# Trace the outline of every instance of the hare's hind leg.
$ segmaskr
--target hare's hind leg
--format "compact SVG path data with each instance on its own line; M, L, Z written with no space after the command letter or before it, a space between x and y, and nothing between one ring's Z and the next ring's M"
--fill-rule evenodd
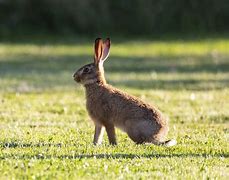
M133 123L133 121L128 121L130 122L126 124L130 125L127 127L127 133L131 140L132 139L135 143L139 144L146 143L150 136L151 138L152 134L152 128L149 126L151 125L148 121L144 121L145 120L141 121L137 121L136 123Z
M132 132L134 131L131 131L127 132L127 133L130 139L136 143L136 144L140 144L144 143L144 140L145 138L139 134L137 133Z
M103 143L102 142L104 131L104 127L101 125L95 125L95 131L93 143L95 145Z
M140 144L144 143L146 138L144 133L142 133L140 129L130 128L132 129L128 129L127 133L131 140L133 140L136 144Z

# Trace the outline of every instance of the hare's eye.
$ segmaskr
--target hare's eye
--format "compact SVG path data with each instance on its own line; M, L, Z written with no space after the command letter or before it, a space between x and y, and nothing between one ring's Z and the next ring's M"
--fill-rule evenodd
M88 73L89 72L89 68L85 67L87 68L84 68L83 72L86 73Z

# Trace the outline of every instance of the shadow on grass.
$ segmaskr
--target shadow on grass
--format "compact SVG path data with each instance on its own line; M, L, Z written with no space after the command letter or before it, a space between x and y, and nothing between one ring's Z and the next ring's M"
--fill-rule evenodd
M89 158L104 159L126 159L143 158L165 158L170 157L168 158L177 157L182 157L180 158L187 157L210 157L208 156L217 157L229 157L229 155L227 154L215 154L213 155L205 153L199 153L201 154L195 153L197 154L193 153L181 154L176 153L166 154L161 153L143 154L125 154L117 153L115 154L101 154L87 155L87 154L72 156L60 156L57 158L64 159L68 158L77 159Z
M0 143L0 147L5 148L31 148L35 147L33 148L38 147L60 147L63 145L60 143L55 143L57 144L51 143L35 143L37 144L31 143L26 143L10 142L3 142L5 143Z
M143 57L139 58L127 58L112 56L105 64L106 75L109 79L109 73L115 73L122 76L123 78L117 81L110 79L111 83L116 85L142 89L167 89L171 90L176 89L204 90L209 88L222 89L229 86L229 79L219 79L221 80L208 79L204 80L200 79L193 79L190 74L207 73L229 73L229 62L224 58L215 59L210 56L202 56L182 57L184 56L171 57L162 56L147 58ZM74 71L83 65L91 62L93 57L87 56L59 56L55 57L41 56L20 56L18 57L10 57L6 59L0 59L0 75L3 80L14 80L18 84L25 81L30 84L44 88L49 88L57 86L74 86L72 75ZM151 73L160 74L158 73L171 74L176 73L189 74L188 78L182 80L178 79L167 80L165 79L150 79ZM145 75L147 76L146 80L138 79L125 79L125 75L131 75L132 72L138 77L138 75Z
M86 154L66 155L47 155L40 153L42 154L26 155L28 154L19 155L13 156L15 155L6 155L0 156L0 159L62 159L60 160L69 159L92 159L90 158L99 159L125 159L146 158L171 158L176 157L180 158L193 157L199 158L197 157L205 157L203 158L210 157L215 157L219 158L221 157L228 158L229 154L227 153L217 153L213 154L209 153L180 153L172 152L168 154L153 152L154 153L146 154L135 154L129 153L131 154L123 153L119 153L107 154L103 153L99 154ZM31 143L25 143L9 142L5 142L0 145L1 148L31 148L48 147L52 147L61 148L66 146L60 143L39 143L35 144Z
M85 154L65 155L46 155L41 153L37 154L30 155L26 154L20 155L11 155L9 154L0 156L0 159L58 159L62 160L67 159L93 159L126 159L147 158L171 158L176 157L181 158L194 157L198 158L199 157L205 157L203 158L211 157L215 157L219 158L221 157L228 158L229 154L227 153L198 153L188 152L184 153L170 152L170 154L169 154L153 152L149 154L141 154L129 153L131 154L123 153L119 153L107 154L103 153L99 154ZM0 148L2 149L9 148L30 148L49 147L62 148L67 146L61 143L29 143L9 142L4 142L0 144Z
M116 153L112 154L92 154L72 155L62 155L58 156L52 155L39 154L33 155L15 155L17 156L12 155L8 155L0 156L0 159L20 159L24 160L29 159L58 159L63 160L68 159L72 160L91 159L130 159L149 158L175 158L173 157L182 158L190 158L188 157L197 158L205 158L210 157L221 158L219 157L228 158L229 156L229 154L225 153L216 154L200 153L177 153L165 154L161 153L143 154L131 154L119 153Z
M217 80L197 80L188 79L184 80L139 80L141 81L135 80L137 81L130 80L126 81L112 82L112 84L121 86L125 86L130 88L147 89L158 89L175 90L179 89L194 90L201 90L218 89L222 89L229 86L229 79ZM137 82L137 86L136 84Z

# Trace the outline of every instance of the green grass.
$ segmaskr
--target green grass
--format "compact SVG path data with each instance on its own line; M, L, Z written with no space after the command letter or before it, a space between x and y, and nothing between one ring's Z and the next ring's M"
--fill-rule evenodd
M9 43L5 42L0 44L0 179L47 179L51 178L66 179L127 179L209 179L229 179L229 173L229 68L229 39L215 38L215 39L175 41L113 41L110 57L105 64L106 76L109 83L141 98L145 101L155 105L170 118L170 131L167 139L176 138L178 142L177 146L170 148L159 147L152 145L135 145L125 134L118 130L118 146L109 146L106 135L103 145L96 147L92 145L92 140L94 127L85 110L85 101L83 88L75 84L71 76L74 71L83 65L92 61L93 48L91 42L82 40L69 43L63 41L52 43L43 43L19 42Z

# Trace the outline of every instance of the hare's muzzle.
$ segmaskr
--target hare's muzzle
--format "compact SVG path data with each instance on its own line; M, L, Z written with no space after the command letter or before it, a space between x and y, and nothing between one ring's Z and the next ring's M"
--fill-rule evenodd
M80 77L76 72L75 74L74 72L73 77L76 82L80 82Z

